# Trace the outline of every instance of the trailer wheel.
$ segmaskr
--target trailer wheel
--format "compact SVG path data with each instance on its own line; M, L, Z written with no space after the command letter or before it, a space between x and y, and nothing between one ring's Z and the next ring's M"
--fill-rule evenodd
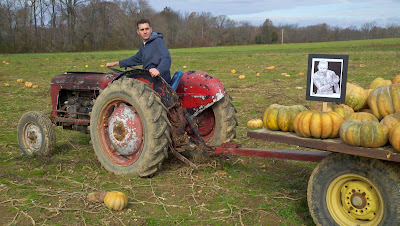
M314 221L318 225L398 225L400 222L400 203L399 166L391 162L385 162L380 160L350 155L334 153L328 156L320 162L311 175L308 185L307 198L310 212Z
M148 85L143 82L129 78L125 78L113 82L105 89L101 93L96 100L91 113L90 130L92 143L96 154L101 164L109 171L119 175L131 175L143 177L151 176L160 169L163 161L168 155L168 147L170 143L170 124L167 117L167 110L162 103L158 94Z
M197 124L199 133L202 138L207 144L211 146L215 146L219 145L223 143L230 142L236 137L236 126L238 125L236 115L236 110L232 102L232 99L228 93L223 98L216 103L210 108L208 108L194 118L195 123ZM189 132L192 137L195 137L195 135Z
M17 134L19 146L24 154L32 156L35 155L49 155L53 152L55 145L56 141L56 137L53 123L45 113L38 111L32 111L24 114L21 118L18 125L18 132Z

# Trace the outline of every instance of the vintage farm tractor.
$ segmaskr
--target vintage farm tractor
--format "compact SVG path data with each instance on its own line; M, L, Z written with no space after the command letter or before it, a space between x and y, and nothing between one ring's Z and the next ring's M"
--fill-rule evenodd
M179 153L186 151L196 151L211 150L218 154L225 154L320 162L314 170L308 184L307 198L310 212L316 225L400 225L400 155L389 145L378 148L366 148L346 145L340 138L326 140L299 137L292 133L264 129L247 131L247 137L315 149L323 151L258 149L241 147L240 144L230 143L235 136L237 123L236 111L224 87L218 79L204 72L198 71L176 72L170 85L158 77L154 78L149 75L148 71L135 69L126 72L100 73L73 72L54 76L51 82L52 110L51 116L41 112L29 112L22 116L18 126L18 141L23 152L29 155L50 155L55 146L55 137L54 124L69 129L90 132L94 150L101 164L108 170L119 175L151 176L159 169L169 150L180 159L191 163Z
M187 159L178 152L191 151L203 152L208 145L218 145L232 140L236 135L236 128L237 124L236 111L229 96L221 82L213 76L201 71L176 72L169 85L161 77L151 77L147 70L137 69L122 71L111 68L115 73L70 72L54 76L51 81L51 91L52 111L50 117L42 112L34 111L24 114L20 120L18 127L18 141L23 153L30 155L50 155L55 147L55 134L54 125L68 129L82 131L91 135L91 142L98 159L107 170L118 175L135 175L143 177L153 175L160 167L162 163L168 156L168 149L182 159Z

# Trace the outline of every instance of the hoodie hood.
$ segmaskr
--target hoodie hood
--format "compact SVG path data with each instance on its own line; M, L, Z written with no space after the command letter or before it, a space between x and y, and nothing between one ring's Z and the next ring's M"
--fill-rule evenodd
M146 43L150 42L158 38L163 38L163 34L161 33L156 32L152 32L152 33L149 39L148 39Z

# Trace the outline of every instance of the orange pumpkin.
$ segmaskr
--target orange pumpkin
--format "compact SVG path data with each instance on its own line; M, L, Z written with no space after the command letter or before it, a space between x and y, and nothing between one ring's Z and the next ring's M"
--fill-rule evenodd
M333 138L338 137L339 130L340 126L344 119L337 113L332 111L328 112L317 111L313 110L308 110L300 113L296 116L293 122L294 132L295 130L296 134L302 137L311 137L324 139L329 138Z
M294 131L293 126L293 120L297 114L308 109L301 105L285 106L277 104L271 104L266 110L263 117L263 122L265 127L271 130L280 130L285 132L290 131Z
M340 128L340 137L346 144L354 146L360 146L370 148L374 148L382 146L386 144L388 140L388 135L389 131L387 127L382 125L375 121L362 120L350 118L347 118L342 124Z
M395 113L384 117L380 122L382 125L386 126L389 130L393 127L398 123L400 122L400 110Z
M375 89L382 86L391 85L392 83L392 81L384 79L380 77L376 78L371 82L371 83L369 87L371 89Z
M355 112L354 111L351 107L350 107L344 104L340 104L329 102L328 104L327 102L327 107L326 111L333 111L338 113L342 118L346 118ZM313 106L312 110L321 111L323 110L323 103L319 102L318 102Z
M400 152L400 123L397 123L394 127L390 129L389 134L389 140L394 149Z
M122 192L116 191L111 191L113 192L108 192L104 198L104 204L109 208L113 210L121 210L126 207L128 203L128 199L126 195Z
M347 118L352 118L361 120L365 120L379 122L378 118L372 114L367 112L356 112L352 114Z
M396 75L393 79L392 82L393 84L400 83L400 75Z
M25 87L30 88L32 88L33 84L32 82L25 82Z
M250 129L259 129L263 127L263 121L260 119L252 119L247 122L247 127Z
M396 83L389 86L382 86L373 90L370 94L368 98L368 104L372 111L375 116L379 119L381 119L388 115L395 113L396 111L400 109L400 83Z

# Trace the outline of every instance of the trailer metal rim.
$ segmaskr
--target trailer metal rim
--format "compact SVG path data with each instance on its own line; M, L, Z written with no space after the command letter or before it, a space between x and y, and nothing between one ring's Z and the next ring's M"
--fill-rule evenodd
M33 122L30 122L26 124L23 129L23 142L28 151L30 151L32 153L39 151L42 145L42 133L40 128L37 124Z
M384 213L384 205L382 196L376 186L368 179L359 175L353 174L344 174L331 182L328 188L326 198L328 209L331 215L336 222L341 225L377 225L382 221Z
M98 127L100 144L107 158L115 164L122 166L127 166L133 164L140 156L143 149L144 129L140 115L136 112L134 107L129 104L124 98L117 98L109 101L104 105L100 113Z

